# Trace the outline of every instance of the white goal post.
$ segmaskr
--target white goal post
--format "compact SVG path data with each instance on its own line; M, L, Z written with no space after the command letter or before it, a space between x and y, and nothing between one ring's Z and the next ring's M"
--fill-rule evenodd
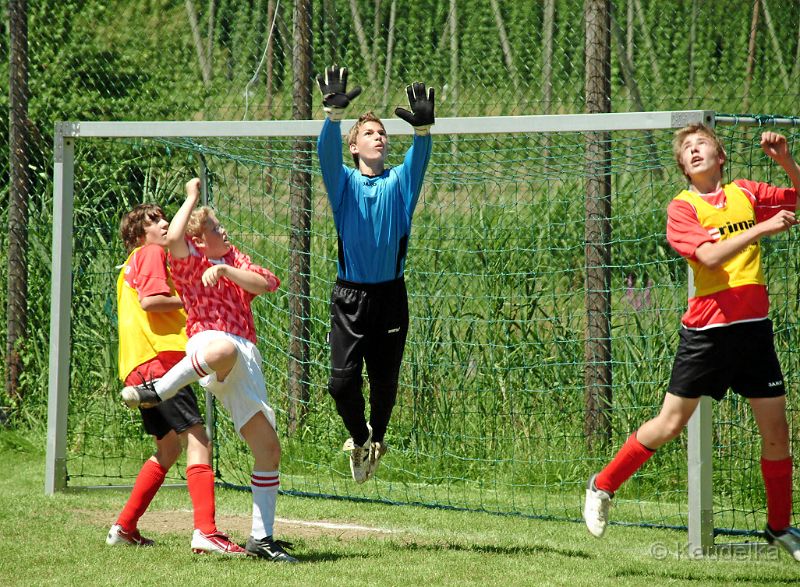
M69 360L71 340L73 190L75 145L81 138L228 137L317 137L323 121L315 120L293 121L226 121L56 122L54 135L52 268L51 275L51 310L48 389L48 422L45 481L45 494L51 495L67 488L67 420L69 389ZM477 134L636 131L675 129L691 123L703 122L711 126L720 121L712 111L692 110L631 113L552 115L463 118L440 118L432 129L432 133L444 135ZM705 397L689 422L688 487L689 496L688 519L690 553L706 553L714 548L712 494L712 413L710 399ZM390 134L411 135L414 129L400 120L385 120L386 129ZM349 129L354 120L345 120L342 129Z

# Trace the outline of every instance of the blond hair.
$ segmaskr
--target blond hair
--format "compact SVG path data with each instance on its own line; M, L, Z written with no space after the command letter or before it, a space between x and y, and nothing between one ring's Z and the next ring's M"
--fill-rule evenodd
M166 216L160 206L153 204L139 204L126 214L123 217L120 224L119 234L128 253L142 244L145 236L145 228L150 225L158 222L162 219L166 220Z
M378 123L385 132L385 127L380 118L375 115L372 111L368 111L360 116L349 132L348 137L348 144L352 145L356 144L358 134L363 126L367 123L372 122ZM352 154L355 166L359 167L359 158L357 154Z
M201 237L204 229L204 225L211 216L215 216L213 209L207 206L202 206L192 211L186 226L185 232L188 237Z
M679 129L675 132L672 144L673 154L678 165L684 176L691 180L691 178L686 172L681 161L681 152L682 146L687 137L693 134L700 134L710 139L716 148L717 155L727 159L727 156L724 147L713 129L705 124L699 123L694 123ZM720 166L720 173L722 173L724 166L724 161Z

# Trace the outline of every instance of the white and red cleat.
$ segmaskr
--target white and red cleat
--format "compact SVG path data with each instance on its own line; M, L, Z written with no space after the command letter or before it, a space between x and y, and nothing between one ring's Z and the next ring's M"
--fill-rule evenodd
M112 546L122 545L137 546L152 546L155 544L153 540L143 537L136 528L130 532L125 531L119 524L114 524L109 531L106 540L106 544Z
M244 548L233 542L224 533L218 532L207 534L195 528L191 543L192 552L198 554L214 553L235 556L246 556L247 554Z

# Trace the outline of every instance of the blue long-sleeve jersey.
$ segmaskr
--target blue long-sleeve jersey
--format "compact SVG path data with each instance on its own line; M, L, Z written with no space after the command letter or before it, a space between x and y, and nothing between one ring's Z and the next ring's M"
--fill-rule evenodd
M431 155L432 141L430 135L416 136L401 165L386 170L378 177L363 176L358 170L343 164L340 122L333 122L326 118L318 140L317 148L321 169L339 240L338 278L358 283L377 283L395 280L403 275L412 218L420 193L425 172Z

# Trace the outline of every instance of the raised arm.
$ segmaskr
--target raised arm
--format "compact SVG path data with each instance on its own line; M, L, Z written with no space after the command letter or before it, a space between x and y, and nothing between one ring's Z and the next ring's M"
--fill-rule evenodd
M403 164L399 170L403 196L407 212L411 215L415 209L420 195L425 175L432 151L432 140L430 134L426 135L415 135L412 145L407 152Z
M784 135L769 131L762 133L760 143L763 150L766 154L783 168L789 177L793 187L800 195L800 168L794 159L788 147L788 143ZM797 202L800 203L800 198Z
M345 172L343 168L342 145L340 122L343 115L350 102L361 93L361 88L357 86L348 92L347 87L348 70L332 66L327 68L317 77L318 85L323 97L323 106L326 113L326 118L318 140L317 147L322 175L330 203L334 211L338 208L343 190L345 178Z
M340 206L346 176L343 165L342 148L342 141L340 127L340 122L333 122L330 118L326 118L319 136L317 144L318 157L323 180L331 206L335 211Z
M424 83L416 82L411 85L407 86L406 90L411 111L398 107L395 111L396 115L410 124L414 127L415 134L412 146L407 153L402 167L400 179L403 185L403 195L408 213L412 214L416 206L421 190L424 177L429 161L432 149L432 140L430 134L430 128L435 122L434 108L435 104L434 88L428 88L427 93Z
M189 249L186 243L185 234L189 219L200 198L200 178L193 178L186 183L186 199L177 212L170 223L167 235L167 245L169 250L173 257L180 259L185 258L189 256Z

